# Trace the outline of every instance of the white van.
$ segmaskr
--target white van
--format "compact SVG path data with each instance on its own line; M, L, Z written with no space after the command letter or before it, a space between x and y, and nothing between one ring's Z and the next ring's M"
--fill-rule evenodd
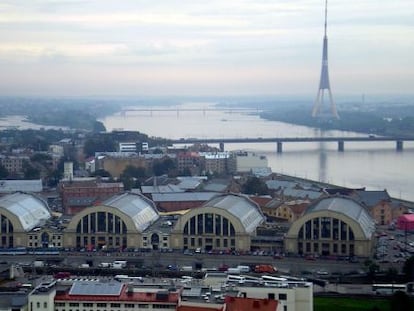
M242 265L238 265L237 268L238 269L239 269L241 273L249 273L251 270L249 266Z
M238 268L228 268L226 272L228 274L235 275L239 275L241 272L242 271Z
M230 283L236 283L241 284L245 283L246 280L244 276L236 275L228 275L227 278L227 282Z
M115 269L121 269L126 268L127 264L127 261L119 260L117 260L112 263L112 268Z

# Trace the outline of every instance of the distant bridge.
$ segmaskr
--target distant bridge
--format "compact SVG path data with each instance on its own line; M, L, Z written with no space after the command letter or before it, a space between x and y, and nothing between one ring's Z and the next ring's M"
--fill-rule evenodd
M207 112L211 112L216 111L232 113L253 113L257 114L263 111L259 109L238 107L220 107L198 108L181 108L183 107L178 108L164 107L149 108L133 107L123 108L121 111L121 115L125 116L126 112L149 112L151 116L155 112L176 112L178 117L180 112L202 112L204 115Z
M414 141L414 137L392 137L372 136L370 135L366 137L293 137L257 138L185 138L169 140L174 144L213 144L215 143L220 145L220 150L224 151L224 143L230 143L234 144L241 143L276 143L278 153L281 153L283 149L283 143L288 143L292 142L296 143L315 142L337 142L338 146L338 151L343 152L344 148L345 142L377 142L394 141L396 144L396 151L402 151L404 141Z

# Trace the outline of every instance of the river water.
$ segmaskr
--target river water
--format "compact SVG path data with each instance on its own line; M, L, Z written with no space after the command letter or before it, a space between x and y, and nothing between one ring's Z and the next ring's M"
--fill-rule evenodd
M273 172L354 188L364 187L368 190L381 190L386 189L392 197L414 201L414 142L404 142L404 148L403 152L397 152L395 142L345 142L345 152L337 152L337 143L283 143L283 153L276 153L276 145L272 143L244 144L225 144L225 150L250 150L266 156ZM173 139L186 138L236 138L279 137L360 136L366 136L366 134L338 131L323 131L312 128L261 119L257 114L248 114L239 112L213 111L202 111L215 103L188 103L172 107L172 111L130 111L109 116L101 120L108 131L119 129L137 131L153 136ZM187 108L199 108L201 111L183 111Z

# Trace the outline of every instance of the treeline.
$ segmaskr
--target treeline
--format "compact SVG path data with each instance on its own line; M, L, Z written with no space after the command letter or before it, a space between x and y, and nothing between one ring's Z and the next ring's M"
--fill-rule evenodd
M410 137L414 136L414 112L411 116L408 112L405 116L402 108L396 109L387 109L383 111L378 110L374 111L339 111L340 119L319 120L321 119L311 117L310 109L304 109L304 107L297 107L290 109L276 110L265 112L261 114L262 118L270 120L296 124L328 130L340 130L374 134L388 136L401 136ZM409 106L406 111L411 111L413 107Z
M98 118L108 115L120 110L120 104L102 100L86 99L44 98L29 98L7 97L0 97L0 117L4 118L8 116L15 115L25 116L30 122L43 125L54 126L59 126L90 131L104 131L105 129L102 123L97 121Z

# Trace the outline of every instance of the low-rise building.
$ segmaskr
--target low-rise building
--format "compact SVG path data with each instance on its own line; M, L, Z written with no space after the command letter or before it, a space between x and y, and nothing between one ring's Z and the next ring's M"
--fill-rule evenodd
M289 253L304 255L306 254L326 256L347 256L370 257L372 253L374 244L373 240L373 236L375 232L375 222L363 205L349 197L341 196L332 196L323 198L313 203L306 211L304 215L292 224L285 238L285 251Z
M99 178L82 178L64 179L60 181L58 188L61 196L64 213L68 215L74 215L86 208L103 201L123 191L123 183L119 182L102 182Z

